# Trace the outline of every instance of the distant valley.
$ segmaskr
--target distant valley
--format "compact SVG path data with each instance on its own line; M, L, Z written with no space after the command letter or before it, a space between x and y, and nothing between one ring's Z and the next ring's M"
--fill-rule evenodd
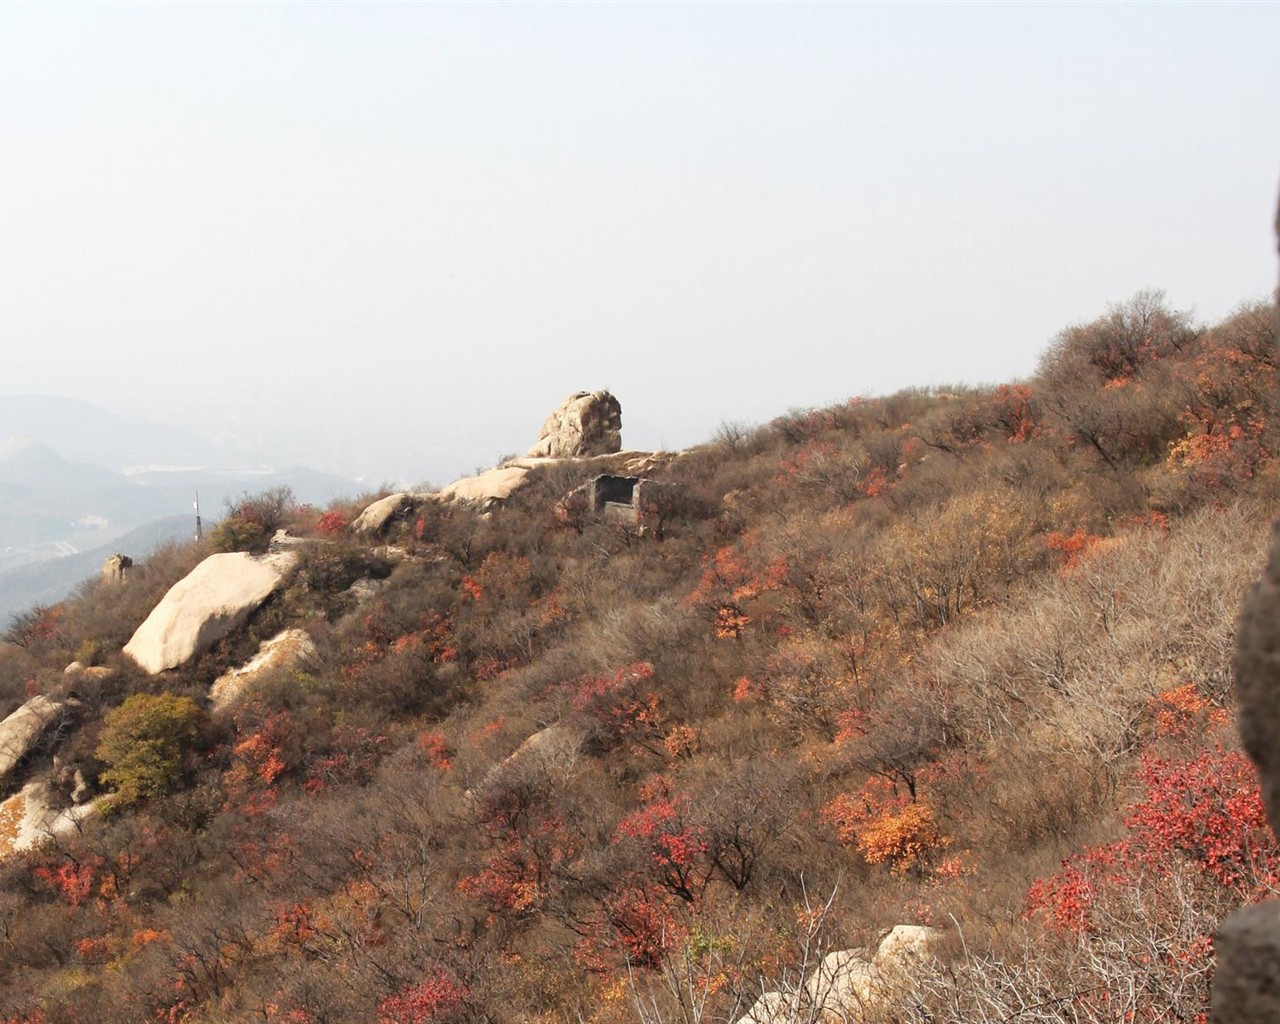
M227 500L286 484L300 501L320 504L361 489L357 481L299 466L278 468L260 454L241 447L215 443L181 429L127 420L83 401L58 396L0 395L0 623L36 604L58 600L95 571L104 556L117 548L140 558L161 543L194 534L196 495L206 522L220 519Z

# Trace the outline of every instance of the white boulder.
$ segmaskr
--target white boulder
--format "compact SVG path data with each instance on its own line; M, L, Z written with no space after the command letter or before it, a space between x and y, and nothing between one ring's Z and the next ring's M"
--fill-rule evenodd
M6 783L10 774L19 763L35 746L45 731L61 720L67 708L67 703L38 694L0 722L0 785Z
M442 501L487 505L505 500L527 482L530 470L521 466L510 465L489 470L477 476L463 478L452 483L439 491L437 497Z
M407 492L398 492L375 501L365 508L352 524L352 532L359 534L381 534L393 519L407 511L414 503L415 497Z
M873 956L863 949L838 950L827 954L802 985L787 993L767 992L735 1024L796 1024L814 1022L825 1024L843 1024L864 1019L867 1012L892 1000L894 992L914 963L928 954L928 945L940 934L936 929L914 925L898 925L882 940Z
M0 803L0 859L31 848L48 836L64 834L72 831L97 810L97 802L64 808L55 806L49 785L33 781Z
M298 557L295 553L287 552L257 556L241 552L212 554L169 590L124 647L124 652L149 673L154 674L183 665L238 628L281 584Z
M262 643L254 657L243 666L231 670L216 679L210 690L211 710L217 713L235 705L247 688L268 673L306 663L316 658L317 652L314 642L305 630L292 628L283 631Z

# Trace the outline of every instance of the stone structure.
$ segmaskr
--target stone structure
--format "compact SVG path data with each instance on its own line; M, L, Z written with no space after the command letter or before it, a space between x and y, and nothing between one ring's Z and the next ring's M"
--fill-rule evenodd
M1239 625L1234 670L1239 708L1239 726L1244 746L1259 768L1263 796L1272 828L1280 833L1280 521L1273 528L1272 547L1263 575L1246 596ZM1280 901L1270 901L1246 908L1227 918L1215 938L1216 967L1211 995L1211 1024L1272 1024L1280 1020ZM1280 238L1280 212L1275 227Z
M594 392L577 392L567 397L545 422L536 443L527 451L530 457L571 458L609 454L621 451L621 405L611 393L602 390Z
M117 552L112 554L105 560L101 569L101 579L103 583L112 584L124 583L128 571L134 566L132 558Z
M641 535L652 532L661 537L666 513L684 490L681 485L657 481L641 476L628 476L611 473L601 475L566 494L557 504L557 516L563 521L579 521L584 524L588 519L596 519L636 528Z
M255 556L242 552L211 554L169 590L124 647L124 652L149 673L154 674L182 665L204 652L240 626L281 585L298 557L293 552Z

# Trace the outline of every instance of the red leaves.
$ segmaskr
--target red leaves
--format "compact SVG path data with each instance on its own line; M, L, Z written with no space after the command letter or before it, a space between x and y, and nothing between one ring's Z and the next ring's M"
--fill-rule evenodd
M419 984L406 987L399 992L380 1001L377 1008L378 1024L431 1024L447 1019L462 1007L466 991L442 969L438 969Z
M1173 761L1149 757L1143 759L1138 774L1146 789L1145 797L1134 806L1124 821L1132 836L1131 845L1140 860L1154 866L1163 858L1178 855L1190 857L1218 884L1236 891L1242 899L1258 898L1263 888L1276 883L1280 854L1268 824L1254 766L1241 751L1223 752L1220 748L1208 750L1193 759Z
M346 520L340 512L335 510L327 512L320 516L316 523L315 529L319 533L327 535L334 535L342 533L347 527Z
M735 545L725 545L705 559L705 567L697 588L685 598L687 603L713 612L715 635L722 639L737 639L753 620L747 609L764 594L779 589L787 577L789 566L783 558L775 557L766 561L756 547L756 537L747 534Z
M1193 682L1161 693L1149 703L1155 713L1157 730L1160 735L1183 739L1202 734L1206 726L1218 726L1226 724L1229 720L1228 713L1200 695Z
M677 946L681 939L681 931L676 922L674 897L668 891L648 886L642 876L625 879L603 898L598 919L591 924L575 952L576 958L587 969L598 972L610 969L618 959L633 969L655 969L661 966L668 950Z
M493 912L512 912L521 915L533 913L542 906L555 871L578 854L578 846L559 817L546 817L525 832L509 831L502 835L496 847L487 854L481 871L462 880L457 887L463 894L484 900Z
M1038 423L1032 404L1032 389L1026 385L1000 385L986 402L986 418L1000 429L1009 443L1019 443L1031 439L1036 433Z
M423 757L427 764L439 771L449 771L452 767L452 755L446 737L440 731L425 731L418 736L416 744L418 753Z
M1081 529L1077 529L1070 535L1055 531L1045 535L1045 545L1049 550L1057 552L1063 556L1063 569L1075 568L1086 554L1104 538L1088 533Z
M663 715L659 696L643 686L653 678L653 666L647 662L638 662L623 667L610 674L579 680L570 701L572 708L593 723L606 738L615 742L627 737L644 744L654 743L662 737Z
M1201 872L1205 883L1227 891L1236 901L1254 901L1280 884L1280 850L1267 822L1255 770L1244 754L1215 747L1188 759L1143 758L1138 773L1145 793L1124 818L1128 836L1117 842L1090 849L1065 861L1062 873L1034 883L1027 895L1029 913L1042 912L1058 927L1076 931L1092 931L1096 926L1094 909L1116 891L1141 892L1174 869L1179 861L1191 861Z
M898 793L887 779L873 778L867 782L859 794L841 794L822 808L821 817L834 826L841 842L855 845L869 863L889 863L893 874L902 874L922 866L933 854L946 846L930 807Z
M705 861L708 845L705 829L690 821L688 797L658 799L623 819L616 828L614 842L636 841L647 853L652 862L656 881L674 895L688 902L697 902L710 875L710 867Z
M229 781L239 785L256 780L270 787L290 766L285 750L292 738L293 730L292 718L286 709L265 716L253 731L237 743L233 749L238 761L229 776Z
M315 795L334 785L353 783L363 785L371 781L388 738L384 735L376 734L364 727L353 727L345 724L338 727L334 736L334 750L312 763L304 789Z
M93 893L95 879L102 862L100 856L81 861L66 860L56 865L38 865L32 869L32 873L52 891L72 907L79 907L85 904Z

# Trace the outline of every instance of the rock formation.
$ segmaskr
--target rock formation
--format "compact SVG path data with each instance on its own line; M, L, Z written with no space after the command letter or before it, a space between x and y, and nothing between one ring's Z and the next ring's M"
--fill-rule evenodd
M0 786L6 784L15 767L32 751L46 731L63 721L69 706L69 702L56 700L43 695L36 695L0 722Z
M1246 596L1238 629L1234 671L1239 709L1239 727L1244 746L1259 768L1262 790L1272 828L1280 833L1280 521L1273 526L1272 548L1263 575ZM1211 995L1210 1024L1273 1024L1280 1019L1280 901L1270 901L1240 910L1224 922L1215 938L1216 968ZM1280 238L1280 211L1275 228Z
M210 689L211 710L217 713L235 705L248 687L271 672L296 666L315 658L317 651L314 643L305 630L295 628L284 630L261 644L259 650L249 662L218 677Z
M352 524L353 533L378 535L384 532L389 524L397 517L408 512L414 505L414 497L407 492L398 492L378 500L367 506Z
M506 466L490 470L477 476L463 478L442 489L437 496L441 501L462 502L484 506L503 501L526 483L530 470L524 467Z
M236 629L280 586L298 556L289 552L256 557L243 552L212 554L171 588L136 631L123 651L149 673L154 674L179 666L209 649L215 643Z
M133 566L132 558L117 552L111 555L105 560L101 569L101 579L103 583L123 583L128 572Z
M621 450L621 407L619 401L608 391L576 392L566 398L544 423L537 442L527 451L530 457L564 458L611 454Z
M840 950L829 953L794 992L765 992L736 1024L791 1024L796 1021L810 1021L834 1024L863 1019L867 1011L887 1001L913 963L928 954L928 946L940 933L935 929L914 925L897 925L880 943L873 956L862 950Z
M97 802L92 802L68 808L57 807L51 788L45 783L33 782L0 803L0 858L32 848L49 835L58 835L72 831L85 819L97 810Z

